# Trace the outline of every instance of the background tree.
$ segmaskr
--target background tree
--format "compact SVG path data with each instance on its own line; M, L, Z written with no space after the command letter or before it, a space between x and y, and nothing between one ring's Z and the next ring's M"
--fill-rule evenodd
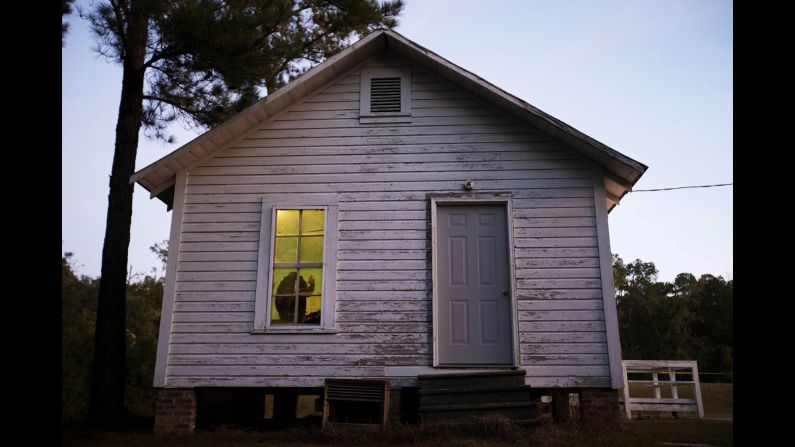
M637 260L625 265L619 256L614 261L614 272L621 272L625 275L616 287L617 293L617 306L619 310L619 326L622 336L622 346L625 356L641 356L639 358L653 358L659 356L670 357L666 350L670 345L667 329L672 310L667 306L665 301L668 288L665 284L656 281L658 272L654 263Z
M76 0L62 0L62 18L67 15L72 13L72 8L71 4ZM65 46L65 36L68 31L69 27L69 23L62 22L62 46Z
M75 273L75 267L72 253L66 252L62 259L61 331L62 385L62 418L64 422L79 420L85 417L88 405L90 385L90 370L95 324L97 295L99 284L98 280L85 276L78 277Z
M129 284L127 288L126 343L127 351L125 373L125 405L134 415L152 416L156 395L155 390L152 386L157 347L163 293L164 277L146 276L141 281Z
M613 267L617 296L617 307L623 359L667 360L697 360L701 372L731 373L733 366L733 282L706 273L698 279L690 273L679 273L672 283L657 281L657 269L653 263L637 260L626 264L619 256L613 255ZM713 380L715 376L705 376L704 380Z
M83 275L77 276L73 254L66 252L62 259L62 295L61 299L62 337L62 422L66 424L79 423L87 417L89 403L92 355L93 349L97 299L99 280ZM153 276L146 276L141 280L127 284L126 343L125 392L126 405L134 415L152 417L156 395L152 386L162 298L164 277L158 276L156 268ZM149 247L159 257L167 242Z
M705 274L700 277L694 284L690 297L693 315L689 325L689 332L693 341L692 354L705 368L720 369L720 371L733 372L733 281L726 281L721 277Z
M89 11L81 11L81 17L88 19L98 42L97 52L122 65L122 85L111 174L97 313L90 414L94 419L124 416L125 294L133 189L128 180L134 171L139 132L143 126L146 135L173 141L166 133L168 123L180 117L192 125L207 127L217 124L256 101L261 92L271 92L346 45L354 37L381 26L395 26L397 16L403 7L402 1L350 0L327 1L321 0L111 0L96 3Z

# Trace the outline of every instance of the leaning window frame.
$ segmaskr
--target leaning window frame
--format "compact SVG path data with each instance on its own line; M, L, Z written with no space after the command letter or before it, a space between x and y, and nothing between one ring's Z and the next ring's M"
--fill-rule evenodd
M266 199L262 201L261 221L257 268L253 333L323 333L334 332L335 323L334 312L336 289L336 270L337 256L338 208L336 199L324 197L304 202L293 201L285 203L275 203ZM321 320L320 325L284 324L271 325L273 266L276 210L296 209L305 210L309 209L324 210L324 237L323 270L321 300Z

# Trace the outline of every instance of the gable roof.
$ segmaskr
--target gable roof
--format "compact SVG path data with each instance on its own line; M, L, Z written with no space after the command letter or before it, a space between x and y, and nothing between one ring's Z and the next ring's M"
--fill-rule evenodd
M191 167L208 158L235 138L283 111L296 102L345 73L378 52L388 49L454 84L480 99L527 123L548 137L572 149L584 157L604 167L608 211L612 209L639 179L648 167L596 140L470 72L458 66L392 30L380 29L369 34L351 46L308 71L292 82L279 89L221 124L132 175L130 182L137 182L151 193L151 197L159 197L171 210L176 173Z

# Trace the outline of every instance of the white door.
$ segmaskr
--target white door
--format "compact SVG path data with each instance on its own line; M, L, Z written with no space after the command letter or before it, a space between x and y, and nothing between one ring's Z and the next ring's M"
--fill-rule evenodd
M513 365L509 257L506 215L506 207L502 205L441 205L437 206L437 270L436 275L438 322L437 341L439 366Z

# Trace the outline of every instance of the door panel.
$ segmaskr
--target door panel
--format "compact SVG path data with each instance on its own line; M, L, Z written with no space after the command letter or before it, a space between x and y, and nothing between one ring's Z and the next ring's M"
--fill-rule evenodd
M510 280L506 212L505 205L438 205L437 210L437 263L436 282L439 314L436 321L439 325L437 346L439 364L443 366L511 365L513 361L511 314Z

